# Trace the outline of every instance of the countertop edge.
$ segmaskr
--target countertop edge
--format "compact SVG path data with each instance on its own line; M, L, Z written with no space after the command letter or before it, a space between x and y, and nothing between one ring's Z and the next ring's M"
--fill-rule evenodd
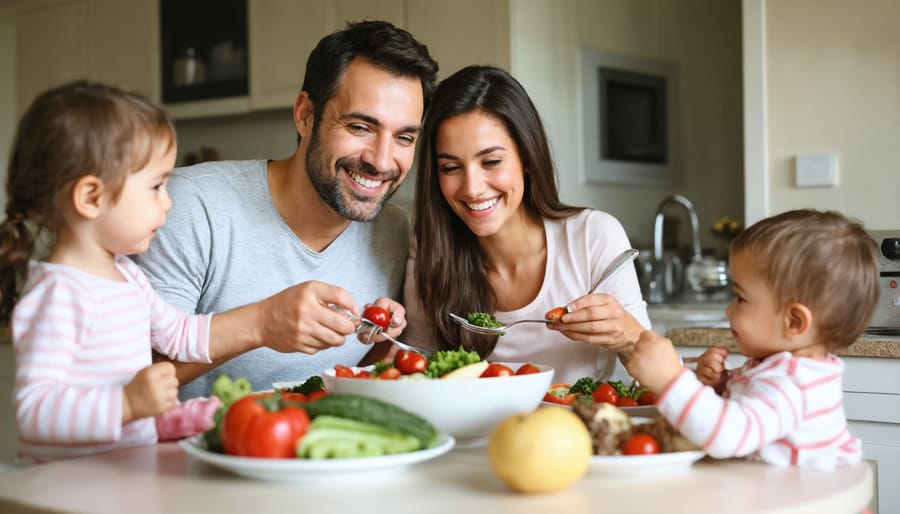
M670 339L675 346L686 347L699 347L724 346L732 350L736 350L734 338L731 334L730 329L722 328L694 327L695 328L671 328L666 333L666 337ZM900 359L900 337L870 336L863 336L850 346L836 351L837 355L845 357L862 357L896 359Z

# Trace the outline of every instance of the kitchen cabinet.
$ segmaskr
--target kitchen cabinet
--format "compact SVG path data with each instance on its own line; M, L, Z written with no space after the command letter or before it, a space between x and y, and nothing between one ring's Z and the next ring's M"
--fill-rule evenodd
M137 91L154 100L159 101L158 42L158 13L156 0L132 0L125 2L114 0L18 0L14 9L16 34L16 72L17 110L20 116L38 93L46 89L73 79L85 78L109 83Z
M844 356L845 370L843 381L844 396L843 401L851 432L863 441L863 457L876 463L876 495L872 507L873 513L900 513L900 491L896 486L900 481L900 359ZM701 347L678 347L679 354L686 357L700 356L706 348ZM746 358L732 352L727 359L727 368L731 369L742 365Z

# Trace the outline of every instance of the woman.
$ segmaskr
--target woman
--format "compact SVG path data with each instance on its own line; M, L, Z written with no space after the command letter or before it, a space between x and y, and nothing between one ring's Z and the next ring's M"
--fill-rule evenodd
M631 245L620 223L606 212L568 206L559 201L555 172L545 132L536 109L522 86L506 72L494 67L472 66L455 73L438 86L424 124L415 203L415 239L408 264L405 291L408 326L405 336L410 342L445 349L464 347L494 361L541 363L556 368L555 381L573 382L584 375L606 380L613 372L616 355L626 361L640 332L650 325L633 266L613 276L594 294L586 294L606 267L619 254ZM463 330L451 320L449 313L489 312L502 321L544 318L545 313L558 305L568 309L558 324L522 324L500 337L479 335Z

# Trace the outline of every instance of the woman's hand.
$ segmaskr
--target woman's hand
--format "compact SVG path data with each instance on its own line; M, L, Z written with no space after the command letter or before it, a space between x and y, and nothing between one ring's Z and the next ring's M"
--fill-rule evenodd
M570 339L601 346L610 350L618 352L630 353L636 340L644 329L621 305L614 297L606 294L588 294L577 299L566 306L567 311L558 322L547 326L551 329L558 330Z

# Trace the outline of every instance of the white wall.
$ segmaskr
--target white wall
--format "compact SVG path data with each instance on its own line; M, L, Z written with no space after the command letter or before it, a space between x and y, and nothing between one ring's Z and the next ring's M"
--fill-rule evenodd
M767 92L769 193L771 214L802 207L839 210L862 220L868 228L897 229L900 225L900 2L893 0L869 0L851 3L840 0L765 1L766 88ZM838 156L840 177L838 187L798 188L794 185L794 158L799 152L833 152Z

